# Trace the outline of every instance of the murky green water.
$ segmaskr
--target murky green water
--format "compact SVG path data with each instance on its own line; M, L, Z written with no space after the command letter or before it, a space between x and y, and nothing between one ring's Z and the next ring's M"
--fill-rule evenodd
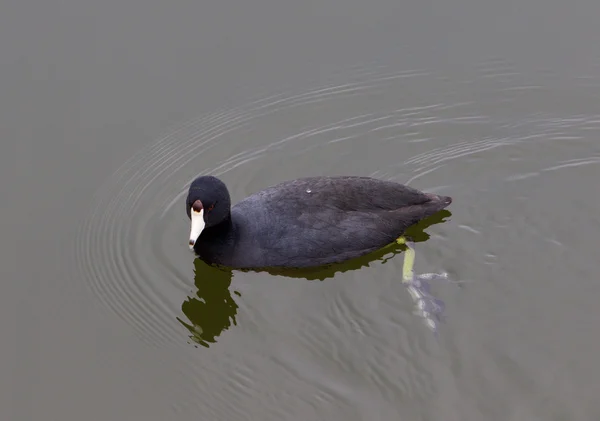
M0 327L6 345L0 356L0 418L10 420L175 420L180 419L233 420L382 419L431 420L598 420L600 325L597 237L600 232L600 87L598 7L594 2L563 5L532 0L510 6L456 1L437 4L351 3L334 1L316 4L285 4L254 1L236 4L43 2L4 6L0 16L0 109L2 213ZM227 183L234 201L277 182L307 175L366 174L454 197L448 211L415 228L417 273L448 271L452 282L432 282L430 293L445 304L444 320L435 336L416 312L415 303L402 283L402 250L396 247L347 264L301 273L242 272L212 268L195 259L187 248L188 221L183 204L188 183L199 174L216 174Z

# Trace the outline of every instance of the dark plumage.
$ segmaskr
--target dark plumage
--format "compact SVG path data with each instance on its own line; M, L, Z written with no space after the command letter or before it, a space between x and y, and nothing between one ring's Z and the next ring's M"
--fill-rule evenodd
M205 211L204 218L206 226L194 244L194 250L204 261L234 268L291 267L308 267L336 263L370 253L395 241L408 227L448 206L453 201L450 197L428 194L397 183L365 177L346 176L334 177L313 177L284 182L253 194L232 207L228 190L223 182L213 176L200 176L192 182L186 201L186 209L189 217L193 203L200 199Z

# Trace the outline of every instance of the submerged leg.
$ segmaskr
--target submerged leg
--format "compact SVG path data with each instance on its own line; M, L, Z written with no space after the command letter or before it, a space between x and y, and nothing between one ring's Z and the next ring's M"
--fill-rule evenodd
M440 300L435 298L431 293L428 281L437 280L448 280L448 273L443 273L439 274L435 273L428 273L415 276L414 269L415 251L412 243L402 236L397 239L398 244L405 245L406 249L404 253L404 262L403 267L402 280L415 304L416 308L414 313L423 318L428 327L436 333L438 324L441 320L444 307L444 303Z

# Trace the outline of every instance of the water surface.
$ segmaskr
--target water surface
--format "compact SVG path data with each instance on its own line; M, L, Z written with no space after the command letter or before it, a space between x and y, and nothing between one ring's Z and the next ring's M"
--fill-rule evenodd
M600 320L597 251L600 166L600 45L594 17L600 12L595 2L566 5L530 0L511 7L455 0L441 4L416 4L337 2L286 5L258 0L236 4L44 2L7 5L0 15L0 107L2 216L0 326L7 345L0 358L0 415L11 420L59 419L63 420L270 419L585 420L598 419ZM183 197L189 182L199 174L218 174L229 186L233 201L283 180L310 175L365 174L454 197L448 214L417 231L416 272L447 271L454 282L433 284L431 293L445 303L445 319L436 336L425 326L401 280L402 250L389 250L364 261L302 276L219 270L194 259L187 249L188 224Z

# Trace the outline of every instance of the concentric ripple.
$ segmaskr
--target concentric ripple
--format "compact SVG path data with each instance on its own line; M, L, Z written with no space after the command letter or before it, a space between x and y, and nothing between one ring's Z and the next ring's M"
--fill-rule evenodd
M284 93L262 98L239 107L214 113L184 124L135 155L113 174L96 194L87 219L80 225L75 250L79 276L83 277L98 300L133 327L138 335L149 344L181 342L185 335L179 322L181 304L193 288L192 257L187 250L186 238L187 222L182 204L182 198L191 179L201 174L227 175L235 200L255 189L281 179L317 172L355 172L409 183L422 182L421 189L459 192L481 180L455 175L448 167L463 164L469 159L485 160L491 150L503 147L514 151L514 161L542 144L560 148L586 141L592 131L600 131L600 115L567 114L562 110L542 110L533 114L511 109L511 104L525 101L528 95L545 89L527 82L516 70L498 61L478 68L471 84L484 79L488 90L477 97L461 87L465 85L428 71L394 72L358 72L339 83L297 93ZM552 170L599 163L600 156L577 156L577 147L564 161L526 165L498 183L514 182ZM264 174L272 171L284 173L263 181ZM347 156L356 168L345 165Z

